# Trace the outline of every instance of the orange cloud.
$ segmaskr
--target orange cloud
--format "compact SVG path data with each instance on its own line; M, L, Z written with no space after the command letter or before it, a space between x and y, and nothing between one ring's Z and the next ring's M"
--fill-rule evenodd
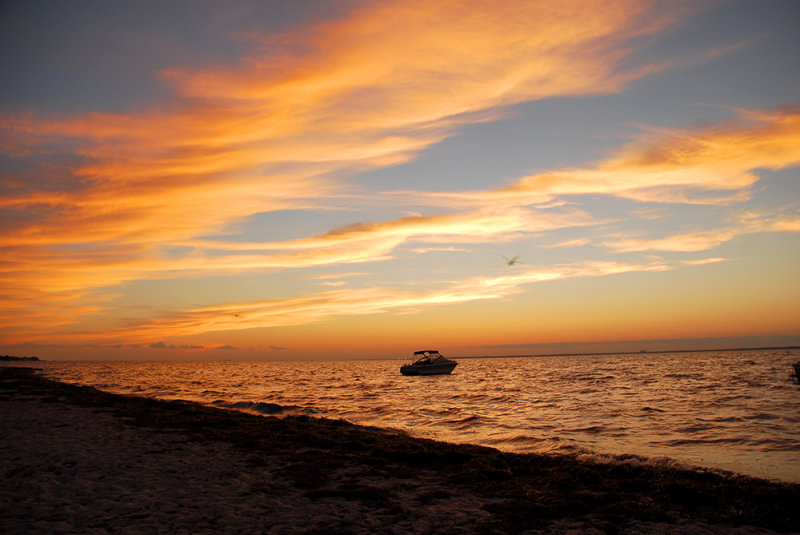
M545 98L614 92L660 66L624 71L619 67L630 51L631 39L660 32L689 12L691 3L671 3L669 10L659 9L659 2L586 0L578 3L515 2L490 5L456 0L438 2L400 1L362 4L344 19L261 40L256 50L233 66L218 65L196 70L170 68L161 75L175 90L173 100L132 113L95 113L43 118L31 114L0 117L0 150L21 162L25 170L0 176L5 189L0 208L18 214L13 225L0 227L0 249L11 261L0 266L0 285L15 288L14 298L30 311L57 298L80 302L99 289L176 270L228 273L235 270L277 268L385 259L395 246L408 240L436 241L452 235L458 239L492 239L530 228L531 214L483 207L470 214L405 220L343 230L326 235L282 244L244 244L239 248L201 242L200 236L224 234L231 224L254 214L283 209L330 209L348 190L336 180L341 174L401 163L453 134L463 125L496 119L513 104ZM200 248L176 258L167 249L187 245ZM206 254L213 245L230 254ZM59 321L71 321L66 312Z
M621 46L633 37L657 32L682 14L680 6L673 5L669 15L657 11L654 3L627 0L610 6L605 2L591 1L561 7L538 1L486 6L460 1L427 2L397 1L366 6L345 20L270 39L259 50L235 66L192 71L171 68L163 75L174 84L178 94L172 105L136 114L96 113L63 120L40 120L29 116L2 120L6 131L29 151L36 151L39 143L69 140L73 151L88 160L70 169L74 176L89 180L89 191L60 201L72 202L92 193L106 200L115 197L149 198L172 191L181 194L206 185L238 203L244 201L240 192L225 187L242 173L258 171L258 184L289 181L298 171L291 164L303 164L304 176L317 176L352 165L380 166L399 162L451 134L457 126L497 116L497 110L516 103L555 96L590 94L616 91L638 74L617 72L617 64L628 51ZM18 205L39 202L23 194L13 199ZM271 166L287 166L293 171L277 177ZM276 193L275 198L295 197ZM309 173L308 165L320 164Z

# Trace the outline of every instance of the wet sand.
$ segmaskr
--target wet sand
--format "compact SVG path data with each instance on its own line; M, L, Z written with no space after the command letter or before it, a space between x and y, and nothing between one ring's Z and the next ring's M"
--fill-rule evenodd
M605 462L573 456L507 454L493 449L416 439L395 432L354 426L345 422L297 417L277 418L257 416L185 402L170 402L104 393L92 388L68 385L41 378L29 368L0 368L0 532L5 533L666 533L755 533L796 532L800 523L800 487L707 470L693 470L634 457Z

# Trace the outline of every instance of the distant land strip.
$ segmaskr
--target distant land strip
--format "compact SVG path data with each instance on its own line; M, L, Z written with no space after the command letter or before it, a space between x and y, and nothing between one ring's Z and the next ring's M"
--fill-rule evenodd
M5 355L0 357L0 361L39 361L40 359L35 356L25 356L21 357Z
M800 349L800 346L778 346L774 347L749 347L735 348L713 349L695 349L673 350L652 350L630 351L606 352L589 352L567 353L535 354L499 355L463 356L451 357L458 359L510 358L523 358L556 357L601 356L624 355L658 354L671 353L696 353L719 352L750 351L785 350L793 350Z

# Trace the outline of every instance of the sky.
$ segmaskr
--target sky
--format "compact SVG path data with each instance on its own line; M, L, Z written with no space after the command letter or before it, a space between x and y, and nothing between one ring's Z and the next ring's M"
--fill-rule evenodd
M432 347L451 357L800 345L800 4L794 0L610 1L314 1L9 1L0 4L0 353L55 359L280 359L395 358Z

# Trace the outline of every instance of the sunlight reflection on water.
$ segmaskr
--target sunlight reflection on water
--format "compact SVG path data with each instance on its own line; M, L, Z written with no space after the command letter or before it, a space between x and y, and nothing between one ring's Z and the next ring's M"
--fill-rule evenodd
M800 358L800 350L757 351L486 359L463 359L451 376L406 377L399 374L400 361L238 362L41 362L46 374L65 381L91 385L110 391L173 399L183 399L265 414L300 414L343 419L359 424L402 429L414 435L453 442L480 444L516 452L574 451L668 457L690 464L731 470L757 476L800 482L800 385L789 376L792 362Z

